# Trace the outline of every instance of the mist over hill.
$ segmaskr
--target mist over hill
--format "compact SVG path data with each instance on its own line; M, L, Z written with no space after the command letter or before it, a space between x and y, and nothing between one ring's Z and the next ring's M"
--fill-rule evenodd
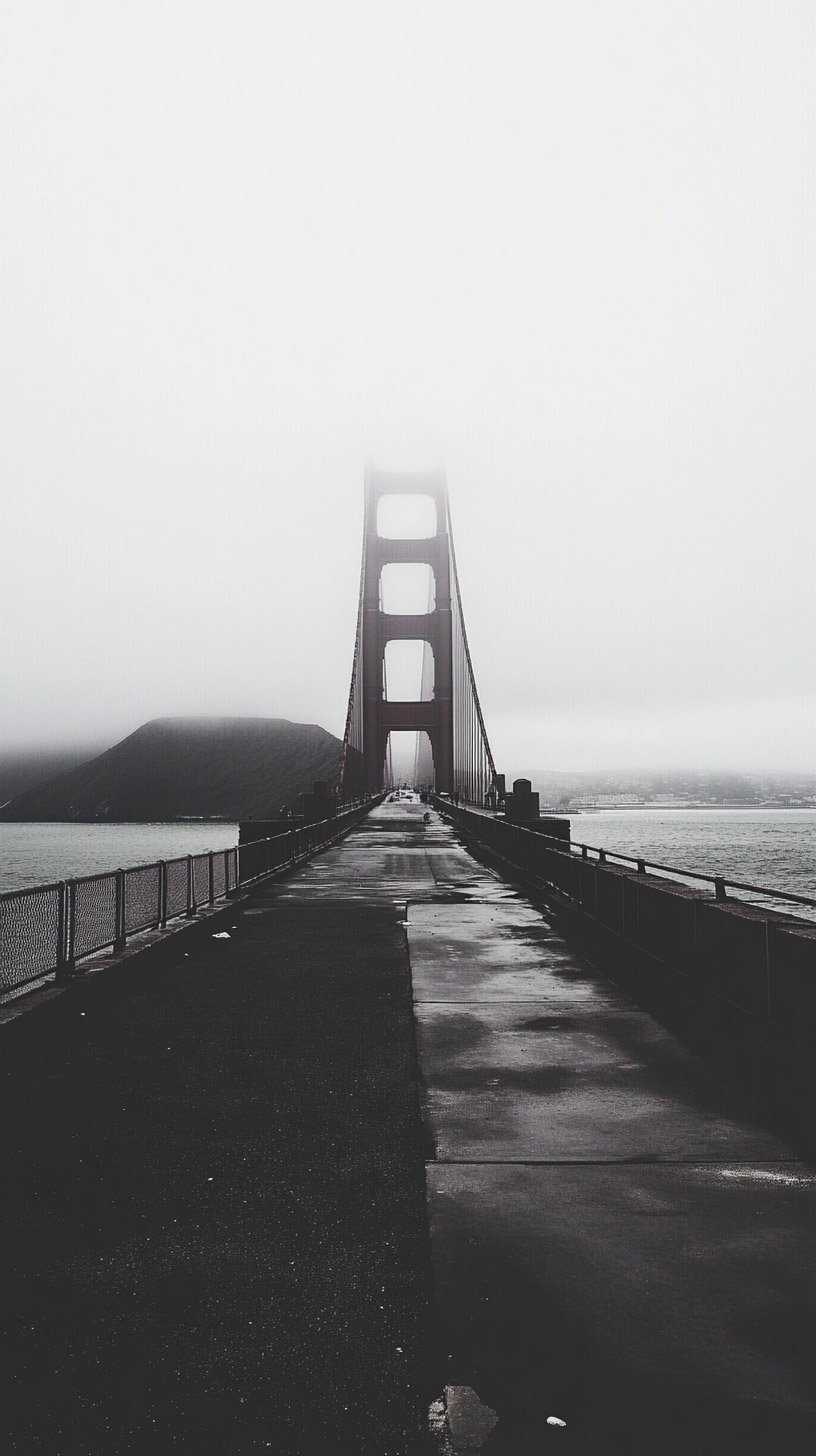
M84 763L102 751L104 744L94 741L81 747L51 748L43 747L0 751L0 809L11 799Z
M15 821L84 821L149 822L191 817L237 819L276 814L284 802L294 808L299 795L317 780L337 781L342 742L317 725L293 723L283 719L247 718L169 718L150 721L106 752L15 795L0 811L0 819Z

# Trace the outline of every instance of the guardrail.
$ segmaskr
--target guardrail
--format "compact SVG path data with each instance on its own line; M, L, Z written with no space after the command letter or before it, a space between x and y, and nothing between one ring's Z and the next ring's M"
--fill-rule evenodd
M243 843L238 847L239 861L239 879L242 887L299 862L350 830L383 796L379 795L371 799L356 801L336 814L332 819L312 824L299 825L270 838Z
M163 929L171 919L194 918L200 909L230 898L240 890L297 864L343 836L380 800L371 798L348 805L331 819L297 827L265 840L71 879L0 894L0 996L56 973L58 980L78 974L78 962L102 951L122 951L129 937L145 931Z
M434 798L434 804L474 847L481 847L507 871L538 888L554 926L585 959L623 987L636 1003L650 1008L712 1058L719 1069L740 1079L767 1114L788 1124L812 1154L816 1140L812 1111L816 1094L813 1048L816 1037L816 925L812 916L816 903L810 896L660 863L553 836Z
M752 903L741 899L742 895L750 895L763 900L786 902L816 910L816 898L767 886L759 886L720 875L714 875L653 861L563 838L556 838L477 810L459 807L433 795L434 806L470 832L495 853L510 861L524 872L546 879L565 896L580 902L582 898L579 875L569 877L569 863L574 860L577 870L581 861L597 864L618 864L634 867L638 874L650 874L707 883L713 887L714 898L719 901L729 900L728 890L738 890L737 903ZM563 867L553 862L552 855L557 855L567 863L567 878Z

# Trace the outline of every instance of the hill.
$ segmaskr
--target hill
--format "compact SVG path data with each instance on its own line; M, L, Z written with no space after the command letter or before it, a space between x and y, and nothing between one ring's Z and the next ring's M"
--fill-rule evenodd
M0 751L0 808L12 798L24 792L76 767L100 752L102 746L99 742L80 748L47 748L8 750Z
M316 780L337 781L342 743L317 725L296 724L282 719L239 718L154 719L104 753L14 797L0 812L0 819L15 821L145 822L194 817L234 819L274 815L285 802L294 808L299 795Z

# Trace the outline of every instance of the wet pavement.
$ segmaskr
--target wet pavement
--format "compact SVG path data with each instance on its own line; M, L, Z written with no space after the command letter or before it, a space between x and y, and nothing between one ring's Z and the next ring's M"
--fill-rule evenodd
M427 1181L432 1240L438 1356L451 1409L447 1450L519 1453L546 1451L729 1452L811 1450L816 1440L816 1262L813 1239L816 1177L772 1132L750 1121L737 1094L664 1028L570 952L539 911L480 866L463 903L410 901L408 931L426 1123ZM488 1413L479 1429L456 1440L457 1409Z
M132 963L103 970L0 1028L5 1059L4 1162L10 1187L2 1236L11 1279L2 1313L6 1351L0 1374L2 1449L48 1453L275 1452L283 1456L462 1456L466 1453L811 1451L816 1441L815 1176L771 1133L750 1121L736 1095L662 1027L572 954L537 907L469 856L439 817L408 801L384 804L336 848Z

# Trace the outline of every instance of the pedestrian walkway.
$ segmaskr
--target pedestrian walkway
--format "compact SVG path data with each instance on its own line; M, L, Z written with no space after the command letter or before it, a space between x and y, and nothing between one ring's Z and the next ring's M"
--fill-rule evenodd
M525 900L497 893L485 874L483 898L463 904L410 904L408 931L429 1142L427 1174L440 1368L445 1370L454 1450L514 1453L546 1451L724 1452L811 1450L816 1439L814 1225L816 1178L773 1135L743 1119L737 1098L655 1021L578 961Z
M786 1146L744 1116L737 1098L657 1023L574 957L530 901L474 860L435 814L427 825L418 802L385 803L341 844L201 926L88 978L0 1027L4 1069L4 1164L10 1185L2 1233L9 1288L4 1306L0 1404L3 1449L59 1456L271 1451L282 1456L414 1456L542 1452L811 1451L816 1435L813 1230L816 1179Z
M0 1320L0 1451L51 1456L236 1456L255 1452L285 1456L401 1456L416 1450L426 1419L428 1245L408 961L401 911L388 891L357 893L358 877L376 869L367 846L381 837L376 829L365 831L323 859L143 954L81 980L2 1025L4 1198L0 1217L4 1270Z

